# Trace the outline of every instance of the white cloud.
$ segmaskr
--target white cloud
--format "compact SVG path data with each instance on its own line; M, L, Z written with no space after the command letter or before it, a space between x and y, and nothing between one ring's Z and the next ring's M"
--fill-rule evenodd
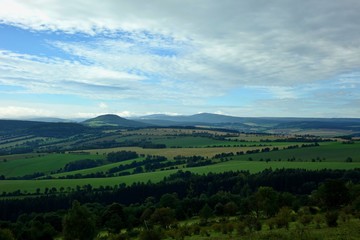
M55 112L44 109L27 107L11 106L7 106L5 107L0 107L0 113L1 113L0 117L5 118L16 118L30 116L55 116Z
M0 50L0 84L19 86L26 88L33 93L67 93L79 95L85 95L91 97L97 97L106 96L109 92L112 93L116 92L119 98L123 97L130 88L133 83L144 78L126 72L115 70L105 68L101 66L91 65L83 65L78 62L74 62L58 59L50 59L43 57L36 57L24 54L17 54L12 52ZM119 91L124 92L123 95L118 95ZM97 91L100 94L94 95Z
M136 116L137 115L129 111L113 112L114 113L104 112L98 112L100 111L94 112L94 111L92 112L78 112L73 115L73 117L84 118L93 118L101 115L110 114L114 114L124 118Z
M102 102L98 104L99 108L104 109L108 108L108 105L106 103Z
M322 89L329 79L338 79L343 83L337 88L352 89L357 97L359 78L351 75L360 68L360 47L358 43L360 36L360 2L352 0L334 1L320 1L307 0L290 3L286 0L272 1L248 1L227 0L222 2L216 1L166 1L156 0L151 2L138 0L126 1L109 0L104 2L79 0L75 1L44 0L36 1L0 0L0 23L10 24L34 31L52 31L60 33L84 33L95 37L90 40L79 42L60 41L48 43L70 56L74 56L85 61L71 61L57 58L28 55L4 50L0 51L0 84L22 86L32 93L66 93L94 98L100 101L107 99L138 99L170 102L190 106L204 106L207 99L224 95L232 88L248 88L265 90L272 95L272 99L299 102L306 93L314 93L311 86Z
M137 67L147 73L156 71L168 77L184 79L190 77L194 81L210 82L215 85L219 80L228 85L263 85L268 84L281 86L326 79L340 73L356 68L360 60L360 48L356 41L360 38L360 17L356 9L360 9L360 2L345 0L340 2L302 1L289 5L287 1L278 1L269 3L262 1L227 1L223 2L211 1L173 1L165 3L161 1L154 1L150 4L145 1L115 1L97 2L73 1L66 3L62 1L13 1L1 0L0 19L5 23L18 25L36 30L49 30L75 32L83 32L95 35L101 33L108 35L120 30L127 32L130 38L136 38L137 45L129 48L136 51L142 50L139 42L143 41L147 47L162 45L168 41L160 41L159 36L182 40L194 47L193 51L176 58L165 60L173 63L163 65L165 59L146 54L141 58L124 50L128 44L118 40L108 42L110 48L120 54L112 64L124 64L129 67L137 61ZM64 50L67 47L76 55L111 62L113 58L99 45L107 46L106 40L93 47L63 45ZM119 73L106 72L102 74L110 78L119 77ZM172 42L169 47L177 47L179 42ZM152 35L147 36L144 31Z
M117 115L121 117L127 118L125 117L131 117L135 115L135 114L129 111L123 111L115 113Z

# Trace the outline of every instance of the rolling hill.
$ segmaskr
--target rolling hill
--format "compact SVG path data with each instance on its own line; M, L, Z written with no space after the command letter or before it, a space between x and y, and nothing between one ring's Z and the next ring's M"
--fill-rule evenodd
M93 118L89 119L81 123L83 124L90 127L109 127L132 128L147 127L151 125L146 123L145 123L127 119L117 116L119 115L109 114L105 114L107 115L103 115Z
M89 128L83 125L76 123L55 123L32 121L10 120L0 120L0 135L32 135L42 137L67 137L83 133L89 130Z
M317 134L316 130L320 130L320 135L331 130L329 135L350 135L357 136L360 132L360 119L354 118L304 118L282 117L239 117L207 113L199 113L201 114L189 115L182 115L172 116L160 114L149 115L137 118L135 119L140 122L155 124L153 125L168 126L201 125L231 129L247 132L261 132L298 133L305 134L307 130L313 134Z

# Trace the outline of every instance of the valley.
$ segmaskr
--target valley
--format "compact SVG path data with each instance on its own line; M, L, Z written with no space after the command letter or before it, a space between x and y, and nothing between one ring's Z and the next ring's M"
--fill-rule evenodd
M179 125L158 126L109 115L105 115L79 123L34 122L6 120L2 122L0 145L0 215L2 220L17 222L19 217L35 213L44 218L47 211L53 213L62 220L64 209L86 208L97 219L91 204L100 204L98 211L106 211L114 200L127 215L120 215L119 226L98 223L98 240L103 233L105 239L135 234L136 238L145 239L140 236L146 233L140 220L145 211L149 211L149 223L154 234L160 234L164 238L173 238L171 234L184 234L185 239L201 239L205 232L215 239L219 237L232 238L234 229L220 230L231 225L237 228L239 236L260 238L267 234L294 235L296 230L295 223L301 220L300 208L315 205L316 193L329 179L346 179L347 191L356 191L360 180L360 146L354 121L330 132L338 134L325 134L322 127L317 129L322 134L293 134L293 130L278 132L265 129L263 120L256 119L259 128L240 132L237 127L228 127L239 124L239 119L233 116L232 123L216 122L220 116L216 115L207 122L198 118L195 126L187 118ZM250 204L263 187L279 197L274 215L261 210L253 220L264 230L256 230L249 219L237 220L237 218L252 217L257 210L252 205L247 212L244 205ZM283 233L281 224L271 231L273 227L268 221L282 213L284 206L296 212L296 218L287 219L291 232ZM173 220L163 223L152 215L161 210L171 212ZM217 213L216 209L219 203L224 205L232 203L237 210L227 213ZM187 213L182 216L176 207L186 208L186 200L198 205L181 210ZM175 206L160 203L166 196L178 202ZM312 221L313 227L306 227L307 234L316 235L316 220ZM309 131L306 123L297 123L298 132ZM53 236L61 239L63 229L57 230L52 224ZM188 231L197 225L199 233L180 233L189 225ZM319 205L319 216L328 212L326 205ZM210 208L209 217L203 217L205 205ZM357 218L346 213L348 218L357 225ZM340 204L335 207L343 214L345 205ZM285 126L286 119L278 120L276 124ZM347 203L355 204L358 199L354 196ZM283 194L290 194L288 199L279 201ZM126 224L128 217L134 218L131 226ZM176 231L172 233L169 226L176 223ZM291 129L295 128L294 123L286 122ZM225 200L211 200L221 195ZM139 212L128 212L133 207ZM222 115L222 120L230 118ZM346 132L351 134L341 135Z

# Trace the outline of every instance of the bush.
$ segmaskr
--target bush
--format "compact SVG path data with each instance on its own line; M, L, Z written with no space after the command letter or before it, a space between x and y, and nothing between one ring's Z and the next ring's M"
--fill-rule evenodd
M316 214L313 219L314 219L315 225L316 223L316 228L320 229L321 228L321 224L322 224L324 220L322 215L318 214Z
M3 240L15 240L15 238L12 232L8 229L0 229L0 239Z
M266 232L268 233L263 233L259 235L258 240L289 240L291 239L287 233L283 232Z
M127 240L131 238L125 233L120 233L118 234L109 234L108 236L104 237L104 240Z
M291 209L287 207L284 207L280 209L279 213L278 213L275 218L277 220L275 221L278 228L286 227L284 228L288 229L289 225L289 222L291 222L291 217L292 211Z
M159 231L151 230L145 230L140 233L139 238L141 240L158 240L162 239L162 235Z
M201 230L200 226L198 225L192 225L190 228L191 233L195 235L199 235Z
M246 224L244 222L240 221L236 226L237 234L240 236L245 235Z
M309 224L310 224L313 219L313 216L309 214L305 214L301 216L300 216L298 220L299 220L299 222L305 226Z
M245 221L244 219L246 225L250 231L260 231L262 227L261 223L260 222L255 216L249 215L247 217L246 215Z
M297 224L295 230L291 232L290 236L292 240L320 240L324 238L319 238L314 235L306 228L303 225Z
M337 221L339 214L337 211L328 211L330 212L326 212L325 217L326 222L329 227L337 227L338 225Z

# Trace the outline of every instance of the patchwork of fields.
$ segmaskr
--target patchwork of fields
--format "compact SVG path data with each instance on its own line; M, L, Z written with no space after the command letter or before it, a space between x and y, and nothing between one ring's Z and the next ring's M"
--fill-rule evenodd
M104 141L115 141L120 143L142 141L166 145L161 148L146 148L135 146L75 150L59 153L46 152L38 153L16 154L0 156L0 174L5 180L0 181L0 192L10 192L19 191L25 193L44 192L46 188L69 189L89 184L94 187L119 185L124 183L128 185L137 182L157 182L169 175L179 170L188 171L201 174L205 174L210 172L217 173L229 171L248 171L254 173L266 169L297 168L313 170L326 169L352 169L360 167L360 143L355 141L345 145L342 141L320 141L317 146L301 147L309 143L309 139L302 139L307 142L295 141L286 141L290 137L279 135L231 134L214 131L174 129L145 129L132 131L110 132L108 136L89 139L90 143L95 144ZM166 158L169 167L163 167L149 171L145 171L142 162L148 155L155 156L162 156ZM110 162L106 160L108 153L123 151L135 152L141 157L118 162ZM94 167L69 171L63 171L64 166L80 160L99 161L100 165ZM208 160L205 164L194 167L187 167L186 162L176 163L174 159L181 157L188 158L198 156ZM119 166L125 166L124 170L120 170L109 176L109 171ZM6 141L1 147L11 147L11 141ZM134 162L141 168L141 172L135 172ZM15 139L14 143L18 143L24 139ZM99 178L94 174L102 174ZM42 173L38 177L36 173Z

